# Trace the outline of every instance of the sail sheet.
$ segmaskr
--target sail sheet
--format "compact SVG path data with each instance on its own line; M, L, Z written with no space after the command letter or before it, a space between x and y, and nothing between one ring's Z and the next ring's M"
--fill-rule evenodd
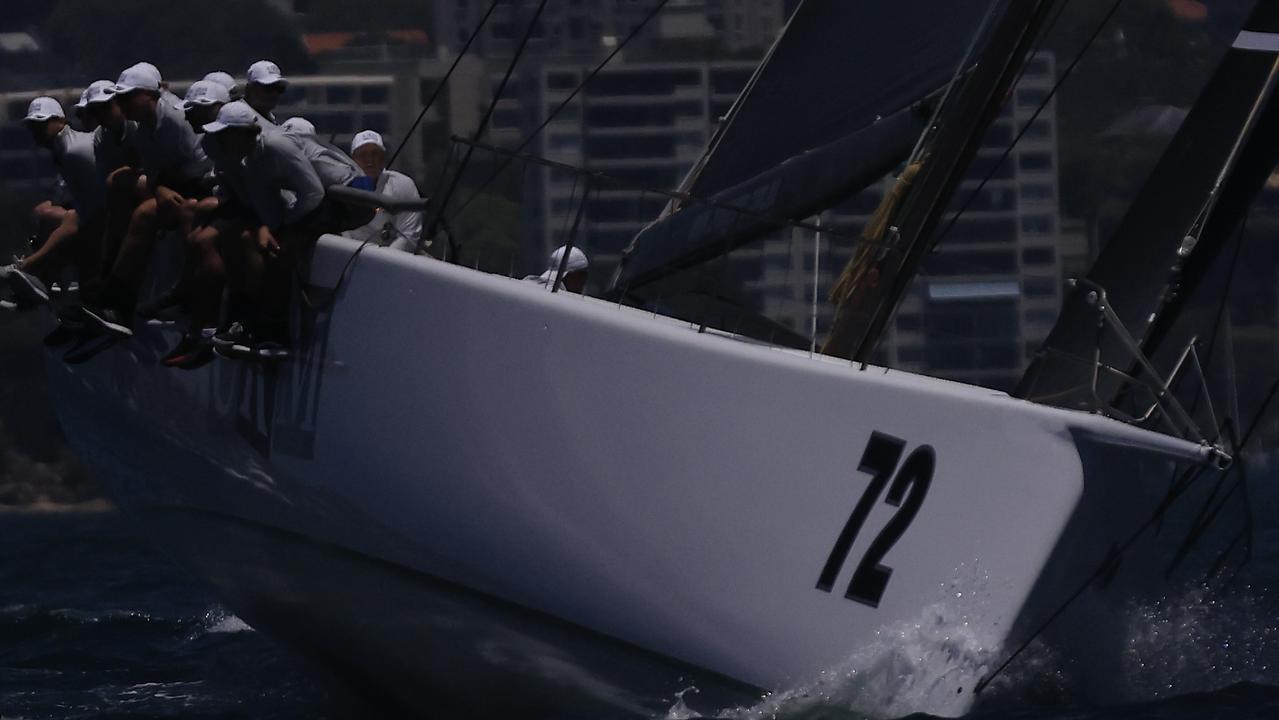
M690 200L640 233L632 242L613 287L633 287L648 278L727 251L776 227L776 222L762 222L758 216L802 218L839 203L889 171L906 157L928 120L928 109L914 106L945 85L954 74L993 0L900 0L892 3L861 0L803 0L681 189L691 195L750 211L725 220L724 213Z
M1279 76L1279 3L1260 2L1255 9L1120 224L1086 276L1086 281L1066 296L1058 321L1020 382L1016 395L1068 407L1090 407L1098 400L1108 404L1123 387L1122 378L1104 372L1100 377L1095 397L1091 386L1094 352L1103 365L1127 372L1135 366L1133 350L1111 329L1099 333L1095 287L1103 288L1110 308L1144 353L1150 356L1181 307L1232 234L1279 158L1279 108L1274 87Z

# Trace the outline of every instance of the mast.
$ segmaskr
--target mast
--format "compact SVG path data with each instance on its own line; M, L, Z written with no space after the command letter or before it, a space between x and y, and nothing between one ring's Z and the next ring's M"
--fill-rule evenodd
M839 298L832 334L822 352L866 362L872 354L886 326L933 245L932 234L966 168L982 142L983 135L998 114L1054 2L1050 0L1009 0L974 68L959 91L941 111L932 143L924 148L923 159L905 191L889 233L890 249L857 255L845 275L861 278L849 286L851 291Z
M1140 354L1148 357L1158 350L1192 295L1238 227L1256 195L1279 160L1279 106L1275 92L1279 82L1279 3L1259 1L1119 226L1080 285L1066 297L1058 321L1016 389L1017 396L1069 407L1090 407L1098 401L1112 403L1126 383L1114 374L1099 375L1095 395L1091 386L1092 360L1138 377L1133 349L1108 327L1099 333L1096 304L1090 301L1089 288L1104 288L1110 310L1133 339Z

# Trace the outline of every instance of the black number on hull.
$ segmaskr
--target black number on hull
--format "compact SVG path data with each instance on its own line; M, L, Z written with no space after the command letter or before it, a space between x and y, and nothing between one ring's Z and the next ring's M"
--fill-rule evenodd
M853 544L872 508L897 466L905 446L904 440L874 431L864 451L858 470L872 475L872 479L840 534L819 578L817 589L830 592Z
M892 482L885 501L900 509L872 542L856 569L844 597L874 607L879 605L893 569L879 563L902 536L917 514L929 489L935 467L935 455L931 446L923 445L912 452ZM858 469L871 475L872 479L840 534L816 584L819 590L830 592L851 548L875 503L879 499L898 465L905 447L905 441L876 431L870 438Z

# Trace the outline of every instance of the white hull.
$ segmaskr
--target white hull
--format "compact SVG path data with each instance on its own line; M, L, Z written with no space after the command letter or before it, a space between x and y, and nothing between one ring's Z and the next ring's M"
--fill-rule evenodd
M700 711L804 683L875 641L881 629L919 621L928 606L949 601L978 629L987 663L1041 622L1164 498L1173 464L1202 461L1202 448L1094 416L1031 405L996 392L703 334L669 319L395 252L369 248L353 265L330 315L320 315L298 358L275 371L223 360L189 374L155 364L175 335L150 331L78 368L50 360L51 384L67 433L121 505L214 586L242 618L405 702L440 709L456 696L461 715L503 708L590 715L663 713L690 684L703 692L685 699ZM857 469L874 433L903 441L896 478L921 446L931 446L936 465L926 490L902 482L902 508L871 495L865 520L827 592L818 580L872 476ZM877 607L843 597L855 571L895 516L902 532L880 561L892 570ZM976 668L928 683L909 709L956 714L972 706ZM316 253L312 281L331 288L355 244L325 237ZM1131 558L1156 546L1146 542L1126 555L1124 593L1147 582ZM980 576L979 597L956 602L952 582ZM1079 638L1068 615L1049 631L1064 646ZM1118 641L1087 637L1090 654ZM1100 590L1092 607L1119 607ZM923 498L913 519L905 510L917 492Z

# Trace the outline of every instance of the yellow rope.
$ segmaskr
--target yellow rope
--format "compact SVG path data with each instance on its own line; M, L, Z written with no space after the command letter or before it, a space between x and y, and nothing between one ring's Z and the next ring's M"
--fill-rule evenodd
M831 291L830 301L840 306L847 301L860 289L867 276L876 266L883 253L883 243L896 213L907 194L912 183L927 158L923 158L908 165L899 176L893 187L888 191L859 236L866 242L860 244Z

